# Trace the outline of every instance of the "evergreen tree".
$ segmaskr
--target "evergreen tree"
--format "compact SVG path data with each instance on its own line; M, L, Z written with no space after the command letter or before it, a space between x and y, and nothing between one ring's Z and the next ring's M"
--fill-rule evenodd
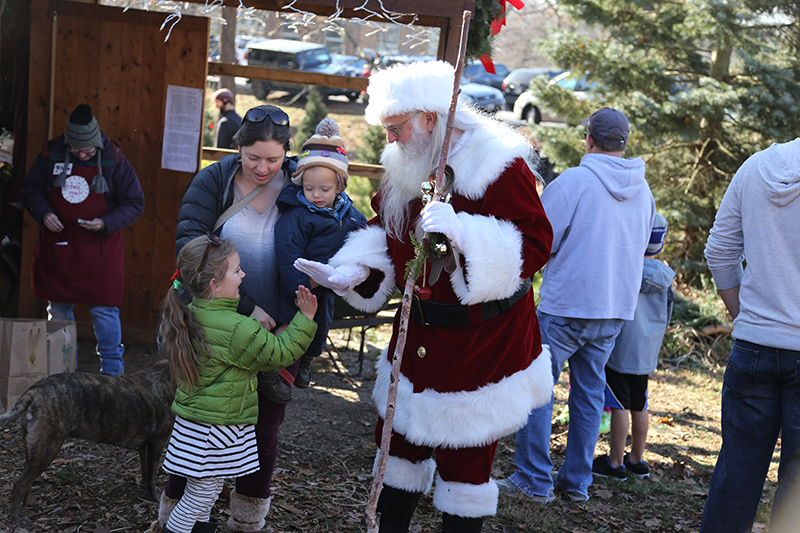
M718 206L732 176L747 157L775 142L786 142L800 134L800 3L769 0L683 0L679 2L660 0L562 0L558 6L576 23L580 21L601 32L603 39L592 40L562 31L540 46L554 61L599 84L593 100L579 102L567 91L539 80L530 87L544 109L567 118L568 124L577 124L596 109L607 105L622 110L631 122L632 131L625 157L643 156L647 163L647 176L660 210L671 223L666 257L684 281L699 283L707 279L703 249ZM582 126L562 128L535 127L534 134L543 144L543 153L561 169L578 164L583 153Z
M308 90L305 110L305 114L295 135L295 146L299 153L302 146L308 139L314 135L317 125L328 115L328 111L318 87L314 86Z
M363 142L363 146L359 153L359 159L363 162L369 164L380 164L380 158L386 143L386 136L382 126L369 126L362 134L361 138Z

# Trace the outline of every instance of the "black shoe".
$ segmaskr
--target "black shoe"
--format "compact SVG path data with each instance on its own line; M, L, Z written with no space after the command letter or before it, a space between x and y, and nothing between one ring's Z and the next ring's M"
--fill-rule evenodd
M310 386L311 380L311 372L310 370L311 358L307 359L305 357L301 359L297 375L296 374L295 379L294 386L301 388L306 388Z
M220 522L216 520L211 520L208 522L195 522L191 533L214 533L217 528Z
M279 371L262 372L263 377L259 381L259 390L270 400L277 403L286 403L292 400L292 391L290 386L281 376Z
M602 455L594 459L592 466L592 474L602 477L608 477L615 478L621 481L625 481L627 479L626 468L622 465L616 468L611 465L607 455Z
M641 479L648 478L649 476L649 468L646 462L642 461L636 464L632 464L629 458L629 454L625 454L623 464L625 468L636 476Z

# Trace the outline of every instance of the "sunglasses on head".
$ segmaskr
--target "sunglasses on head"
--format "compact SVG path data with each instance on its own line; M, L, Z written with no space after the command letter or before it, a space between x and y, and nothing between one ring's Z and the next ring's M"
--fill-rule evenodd
M273 109L269 110L262 107L256 107L248 110L244 117L244 121L255 123L259 123L265 121L268 117L272 123L279 126L289 126L289 116L283 111L279 109Z
M214 246L218 247L221 246L221 242L220 238L210 232L206 234L208 240L207 245L205 249L204 254L199 267L198 272L202 272L206 265L211 247Z

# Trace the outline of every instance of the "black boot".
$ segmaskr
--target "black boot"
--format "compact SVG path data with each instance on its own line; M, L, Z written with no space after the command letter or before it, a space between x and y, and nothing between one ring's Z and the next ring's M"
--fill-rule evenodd
M311 380L311 374L310 367L313 357L308 357L304 355L300 360L300 364L295 379L294 385L299 388L306 388L310 386Z
M412 516L422 494L421 492L411 492L405 491L388 486L384 486L380 495L377 507L377 511L380 515L379 524L379 533L407 533L409 528Z
M286 403L292 400L292 388L283 378L280 374L280 371L264 371L259 376L259 390L268 398L272 401L278 403Z
M442 529L442 533L480 533L482 526L483 518L469 518L443 513Z
M210 518L209 522L195 522L195 525L193 526L192 533L214 533L217 528L219 524L219 521L211 519Z

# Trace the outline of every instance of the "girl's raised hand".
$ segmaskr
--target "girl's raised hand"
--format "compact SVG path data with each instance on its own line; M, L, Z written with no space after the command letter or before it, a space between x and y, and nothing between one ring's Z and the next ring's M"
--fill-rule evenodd
M317 299L315 295L311 293L311 291L301 284L297 289L295 303L302 314L308 318L313 320L315 314L317 309Z

